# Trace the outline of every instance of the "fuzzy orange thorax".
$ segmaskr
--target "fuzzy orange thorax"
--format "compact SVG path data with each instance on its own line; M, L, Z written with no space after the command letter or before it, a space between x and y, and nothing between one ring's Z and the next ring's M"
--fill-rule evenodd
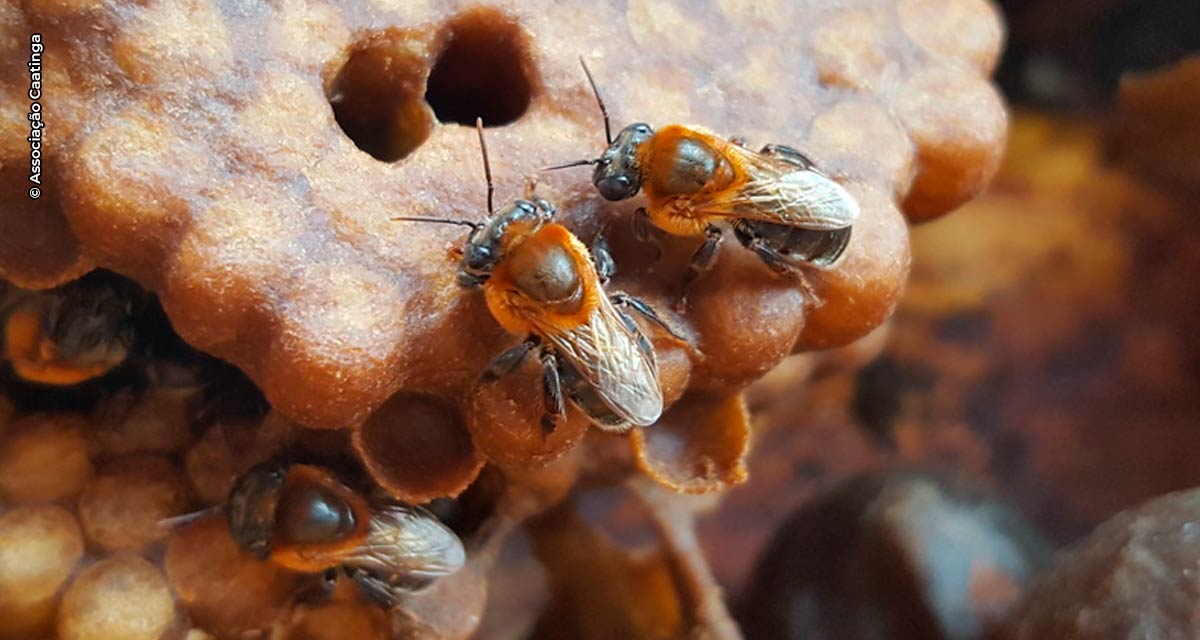
M693 205L698 196L705 200L717 199L723 191L736 191L747 179L747 173L737 160L737 155L726 152L732 143L703 128L675 124L662 127L638 151L638 161L643 177L643 190L647 198L647 211L654 225L673 235L689 236L701 234L714 219ZM719 160L714 175L700 191L692 194L666 194L661 186L669 180L670 172L675 171L678 148L685 139L707 147Z
M484 286L485 299L490 311L500 325L514 335L523 336L532 333L543 336L555 331L572 328L584 324L599 303L600 285L589 251L567 228L555 223L548 223L532 234L512 243L508 249L510 257L516 252L542 253L552 248L560 248L567 252L579 277L582 294L579 304L568 310L556 309L544 302L528 299L515 284L514 261L508 258L499 263Z

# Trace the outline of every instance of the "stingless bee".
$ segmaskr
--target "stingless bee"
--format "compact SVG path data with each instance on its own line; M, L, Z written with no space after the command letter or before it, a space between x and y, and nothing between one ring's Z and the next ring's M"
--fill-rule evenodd
M239 547L257 558L301 573L323 573L330 585L340 571L356 583L371 598L386 607L394 606L403 593L418 590L434 579L456 573L465 563L465 551L458 537L426 509L388 500L369 500L346 486L324 467L268 463L252 469L238 479L224 508L230 534Z
M582 66L601 110L608 147L598 158L563 164L550 169L595 165L592 180L600 195L610 201L626 200L644 190L648 204L635 212L635 234L642 241L650 241L649 225L678 236L706 235L704 243L692 254L678 304L685 308L687 291L698 276L713 265L722 236L718 221L728 220L741 244L756 253L775 273L799 279L805 285L802 272L808 268L824 269L833 265L844 252L860 210L856 201L841 185L821 173L807 156L786 146L769 144L757 152L700 127L671 124L655 131L646 123L629 124L613 139L608 111L591 73L581 57Z
M495 379L514 370L536 348L541 363L545 410L541 425L548 431L565 415L564 393L600 427L612 431L653 424L664 410L654 350L631 317L616 307L632 309L682 341L647 303L623 293L606 294L603 287L612 271L612 259L599 242L594 255L565 227L554 222L555 209L549 202L530 193L498 212L493 207L493 183L480 119L475 122L482 150L487 188L488 215L482 222L428 217L400 217L395 220L439 222L467 226L472 230L464 245L457 278L462 287L482 287L488 308L499 324L512 334L525 337L523 342L499 355L484 373L485 379Z
M48 291L23 291L10 286L5 293L3 328L4 340L3 354L17 376L25 381L44 385L71 386L105 375L126 361L134 342L133 311L131 301L109 286L95 284L92 279L85 279Z

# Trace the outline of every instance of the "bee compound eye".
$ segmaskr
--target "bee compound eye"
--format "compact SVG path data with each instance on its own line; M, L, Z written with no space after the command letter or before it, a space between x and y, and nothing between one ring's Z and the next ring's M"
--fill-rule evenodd
M490 247L484 244L471 244L467 246L465 254L465 264L469 269L476 270L486 268L493 257L493 253Z
M626 174L612 174L604 177L596 183L597 188L603 197L611 201L626 199L633 195L632 180Z

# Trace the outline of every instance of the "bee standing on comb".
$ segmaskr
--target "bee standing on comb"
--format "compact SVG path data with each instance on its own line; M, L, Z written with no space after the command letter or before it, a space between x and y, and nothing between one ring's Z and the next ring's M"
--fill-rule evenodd
M592 181L601 195L612 202L631 198L643 190L648 202L635 216L635 231L640 240L648 241L650 224L672 235L706 237L689 262L677 307L686 308L687 291L698 276L713 266L723 234L717 222L728 221L741 245L755 252L772 271L797 279L807 288L804 270L829 268L838 260L847 245L860 211L856 201L843 187L820 172L808 157L784 145L769 144L756 152L699 127L675 124L655 129L644 123L630 124L613 137L608 112L589 69L580 59L603 116L607 147L600 157L557 166L552 169L594 165Z
M463 246L457 281L466 288L482 288L490 312L507 331L525 340L497 357L484 373L485 378L499 377L515 370L526 357L535 352L541 363L545 406L543 427L550 431L566 414L565 398L569 398L599 426L609 431L653 424L664 410L654 349L631 317L617 307L635 310L666 331L672 331L646 303L625 294L607 294L602 286L610 274L612 261L602 249L595 256L565 227L554 222L555 209L549 202L530 193L498 212L493 207L493 187L481 122L477 120L488 191L488 216L482 221L402 216L396 220L437 222L467 226L472 230Z

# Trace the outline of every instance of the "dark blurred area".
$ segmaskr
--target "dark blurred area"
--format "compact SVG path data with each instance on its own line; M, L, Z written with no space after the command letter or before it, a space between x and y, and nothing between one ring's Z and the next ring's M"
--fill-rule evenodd
M998 3L1004 13L1009 27L1008 45L995 78L1012 104L1065 111L1082 110L1103 110L1113 105L1121 77L1128 72L1143 72L1163 68L1200 49L1200 3L1195 0L1002 0Z
M1113 516L1200 481L1200 214L1200 3L1195 0L1012 0L999 2L1009 26L1008 45L995 79L1011 105L1010 139L1005 161L988 191L951 217L913 229L914 262L908 290L890 325L856 347L810 362L788 363L750 390L757 437L748 485L735 489L716 514L700 521L701 536L718 578L733 594L747 638L893 639L910 638L1192 638L1200 631L1191 613L1200 599L1200 581L1178 538L1200 528L1200 512L1183 511L1184 499L1125 520ZM912 468L978 486L974 504L954 500L942 489L913 489ZM1009 550L1011 531L1027 526L1062 551L1054 560ZM1013 508L1003 524L972 504ZM1006 557L1008 573L976 569L996 565L995 557ZM1030 601L1021 597L1041 576L1044 583Z

